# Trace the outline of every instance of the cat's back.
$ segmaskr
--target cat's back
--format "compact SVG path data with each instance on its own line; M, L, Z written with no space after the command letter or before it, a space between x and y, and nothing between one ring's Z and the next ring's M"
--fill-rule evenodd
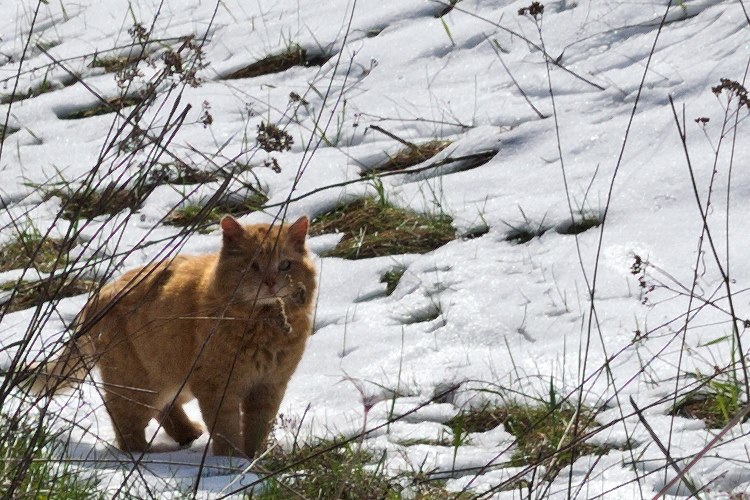
M165 261L131 269L112 282L104 286L88 305L90 309L106 309L109 315L137 315L145 313L149 310L159 310L163 313L170 311L182 313L192 307L204 290L208 272L215 260L215 255L180 255Z
M142 364L140 369L166 376L163 369L166 362L173 373L182 373L179 368L187 362L195 343L194 334L197 317L211 315L204 310L205 277L213 262L212 255L194 256L181 255L167 261L132 269L104 287L86 305L84 327L91 334L97 349L108 354L101 357L100 365L116 366L123 370L130 370L127 360L135 354Z

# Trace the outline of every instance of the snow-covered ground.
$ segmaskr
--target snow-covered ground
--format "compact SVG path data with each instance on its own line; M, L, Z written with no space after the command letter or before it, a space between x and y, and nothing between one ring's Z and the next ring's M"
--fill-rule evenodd
M106 147L126 121L111 114L68 121L60 117L98 102L92 91L109 99L122 92L114 75L90 66L93 54L126 54L135 21L151 31L153 59L190 36L203 45L202 85L168 92L167 84L139 123L157 134L190 104L185 120L167 146L169 154L209 169L230 159L260 165L269 155L254 146L260 121L280 124L295 138L291 151L273 154L282 170L254 169L274 208L245 217L246 221L272 220L281 202L329 186L289 204L287 217L318 214L373 187L359 175L404 147L371 125L414 143L443 138L454 142L431 161L496 150L491 161L471 169L445 167L381 178L389 199L400 206L452 216L458 239L430 253L357 260L319 258L320 286L315 332L280 408L286 420L299 420L305 439L350 435L382 425L390 416L422 407L406 419L368 435L365 446L387 453L389 471L420 470L446 473L448 491L488 492L521 469L498 467L513 454L513 437L501 429L471 436L463 447L403 442L438 443L451 432L443 423L462 411L490 402L548 400L550 391L600 410L595 422L606 427L589 441L614 446L606 455L581 457L548 488L531 493L557 498L652 498L675 473L634 411L630 398L681 468L718 433L699 420L669 415L676 394L685 395L703 375L731 382L730 364L743 385L727 292L728 285L740 334L748 317L750 178L747 108L711 90L723 77L743 83L750 58L750 22L742 0L621 1L565 0L544 3L543 16L518 15L528 0L463 0L440 19L447 5L429 0L287 1L124 0L60 2L0 0L0 94L21 93L44 82L59 89L0 107L0 119L12 129L0 151L1 242L12 240L20 225L32 223L41 233L66 234L70 223L57 217L61 198L44 199L37 185L82 181L98 163L95 180L126 179L158 149L149 145L133 153ZM184 451L157 435L156 450L136 465L110 447L113 432L93 385L54 402L59 426L73 425L68 454L97 469L103 488L116 490L126 477L143 483L143 495L184 490L196 481L206 436ZM156 259L166 246L197 253L219 248L218 231L178 239L179 228L158 223L176 204L206 200L219 185L164 185L154 190L137 213L98 218L80 230L86 242L73 251L86 257L116 255L117 272ZM724 498L750 493L747 424L736 425L687 474L703 494ZM41 322L33 309L5 315L0 325L4 369L14 354L14 343L31 328L39 345L59 340L86 299L82 296L62 300ZM224 80L225 75L297 43L310 55L331 54L327 62L254 78ZM221 496L256 478L222 458L209 458L198 485L200 494ZM164 64L141 64L129 92L146 87ZM606 224L574 235L566 233L572 219L602 218L606 209ZM387 296L380 276L397 265L407 269L393 294ZM508 239L520 228L547 231L523 244ZM335 244L335 238L320 236L310 241L318 253ZM637 255L649 263L643 275L631 271ZM688 163L669 97L686 136ZM495 491L496 498L518 498L524 491ZM477 239L460 237L480 226L489 230ZM112 262L106 258L92 273L103 276ZM280 427L276 434L283 444L292 431ZM205 110L214 118L208 127L200 119ZM17 279L19 271L8 271L1 281ZM308 103L289 101L293 91ZM414 322L434 311L436 319ZM707 212L707 237L700 212Z

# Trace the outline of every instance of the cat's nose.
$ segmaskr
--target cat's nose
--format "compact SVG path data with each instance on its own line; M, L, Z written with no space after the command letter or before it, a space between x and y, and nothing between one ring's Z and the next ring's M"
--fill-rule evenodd
M266 276L268 277L265 277L263 282L270 288L271 288L275 287L276 283L276 281L275 277L270 276Z

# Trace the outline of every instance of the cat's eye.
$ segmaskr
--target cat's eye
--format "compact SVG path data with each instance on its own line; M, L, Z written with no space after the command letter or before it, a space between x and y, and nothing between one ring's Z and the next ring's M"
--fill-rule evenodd
M258 272L260 271L260 266L257 262L253 261L251 265L252 270Z
M278 270L283 271L288 271L291 267L291 262L288 260L283 260L279 262L278 266Z

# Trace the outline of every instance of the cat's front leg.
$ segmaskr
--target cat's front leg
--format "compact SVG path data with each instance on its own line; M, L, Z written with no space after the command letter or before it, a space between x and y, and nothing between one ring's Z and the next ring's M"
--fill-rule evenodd
M242 402L243 414L243 424L244 450L247 457L252 457L263 449L268 435L271 429L286 388L286 380L282 383L258 383L251 389Z
M206 426L211 436L213 454L221 456L242 455L244 447L242 439L240 413L241 399L234 392L230 392L226 387L215 387L208 385L198 388L194 388L194 394L198 400L200 409Z

